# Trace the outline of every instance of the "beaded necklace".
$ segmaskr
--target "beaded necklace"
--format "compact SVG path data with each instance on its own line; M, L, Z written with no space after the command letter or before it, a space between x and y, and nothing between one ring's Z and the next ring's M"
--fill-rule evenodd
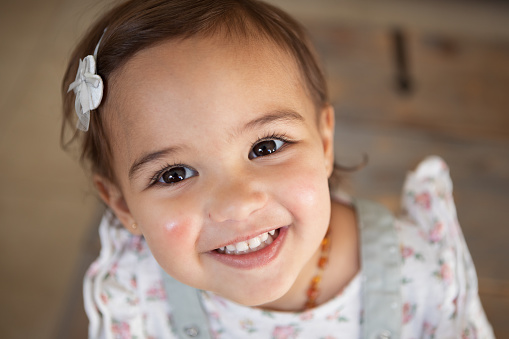
M305 310L312 308L316 306L316 300L319 294L319 285L322 279L323 273L328 263L329 258L330 244L329 232L328 230L320 245L321 249L320 257L317 264L318 270L317 274L312 278L309 287L307 291L307 300L304 307Z

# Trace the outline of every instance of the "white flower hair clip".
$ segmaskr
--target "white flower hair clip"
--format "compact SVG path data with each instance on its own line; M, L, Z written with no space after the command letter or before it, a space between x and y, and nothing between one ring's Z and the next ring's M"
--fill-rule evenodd
M89 130L90 116L90 111L95 109L100 105L103 95L104 87L102 79L97 73L96 66L97 51L106 30L106 28L95 48L93 55L88 55L82 60L80 59L79 65L75 81L71 83L68 89L69 93L72 89L75 94L75 110L78 117L77 128L85 132Z

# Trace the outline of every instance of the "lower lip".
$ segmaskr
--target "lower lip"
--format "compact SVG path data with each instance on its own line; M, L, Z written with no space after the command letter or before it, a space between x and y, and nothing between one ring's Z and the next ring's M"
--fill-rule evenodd
M245 254L236 255L226 254L221 254L215 251L212 251L207 253L215 259L228 266L236 268L248 270L264 266L276 259L279 253L287 233L288 227L280 227L278 237L268 246L258 251Z

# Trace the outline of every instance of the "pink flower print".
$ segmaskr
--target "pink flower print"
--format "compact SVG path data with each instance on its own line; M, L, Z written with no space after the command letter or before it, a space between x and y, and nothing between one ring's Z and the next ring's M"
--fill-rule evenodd
M431 243L435 243L440 241L443 237L443 230L444 228L442 223L440 222L439 222L435 224L433 228L430 232L429 236L429 240Z
M452 271L449 265L445 263L441 264L440 273L442 280L449 284L453 281L452 280L453 276Z
M157 283L146 291L147 299L152 300L165 300L166 298L166 294L161 281L158 281Z
M294 326L291 325L287 326L276 326L272 334L273 339L289 339L296 338L298 333L297 329Z
M348 322L348 319L341 314L342 308L339 308L333 313L327 316L326 320L336 320L339 322Z
M137 281L136 276L133 275L130 280L130 284L133 288L137 288Z
M401 254L403 258L404 259L405 259L412 256L414 253L414 252L413 248L404 246L401 246L400 248Z
M407 259L411 257L415 258L417 260L424 261L424 257L423 257L422 253L415 252L413 248L404 246L401 246L400 249L401 254L403 261L403 262Z
M104 304L108 304L109 298L106 294L107 293L101 293L100 296L101 299Z
M92 264L89 268L86 274L87 277L94 277L96 275L99 270L100 264L96 261L92 263Z
M226 309L230 308L229 307L225 300L221 297L214 294L212 296L212 300L217 303L221 306Z
M117 272L118 268L118 262L114 262L108 273L111 276L115 276Z
M130 327L128 323L114 321L112 325L112 331L115 339L129 339L131 338Z
M428 335L430 338L434 338L437 327L433 327L432 324L426 321L425 321L423 325L423 330L424 334Z
M307 311L303 312L300 316L300 319L304 321L313 319L313 312L311 311Z
M450 319L456 319L458 311L458 296L456 296L453 300L454 311L453 312L450 317Z
M420 206L424 208L425 210L429 210L431 206L431 197L429 193L428 192L424 192L415 196L415 203Z
M241 328L249 333L256 332L256 328L255 328L252 320L248 319L243 319L245 320L240 321Z
M142 237L140 236L133 236L129 239L128 246L127 244L128 249L135 252L139 254L144 251Z
M213 338L216 339L220 339L223 332L222 330L217 331L212 329L211 328L211 333Z
M453 277L453 273L449 265L441 260L439 260L440 269L437 271L433 272L434 277L435 276L444 282L448 284L452 283Z
M413 318L414 317L417 305L415 304L411 304L407 302L403 306L403 324L405 324L411 321Z
M219 320L220 318L220 316L218 312L212 311L214 312L210 312L209 315L209 317L212 319Z
M339 311L335 311L334 313L330 314L325 318L328 320L334 320L337 316L338 314L339 316Z
M469 327L463 330L461 339L476 339L478 338L477 331L475 327L471 325L469 325Z
M127 304L135 306L139 304L139 298L135 297L128 297L124 300L128 303Z
M421 229L419 229L418 233L420 238L426 240L430 239L429 238L428 233Z

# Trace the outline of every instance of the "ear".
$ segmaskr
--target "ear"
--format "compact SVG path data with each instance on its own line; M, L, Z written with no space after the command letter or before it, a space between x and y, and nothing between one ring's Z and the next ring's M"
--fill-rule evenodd
M334 138L335 116L334 109L329 103L323 107L320 113L319 129L322 140L323 147L325 159L325 165L328 176L332 174L334 166Z
M131 227L135 224L135 220L132 215L121 191L117 186L107 179L99 175L94 175L93 180L95 186L101 198L104 202L114 213L128 231L136 235L142 235L141 231L137 228Z

